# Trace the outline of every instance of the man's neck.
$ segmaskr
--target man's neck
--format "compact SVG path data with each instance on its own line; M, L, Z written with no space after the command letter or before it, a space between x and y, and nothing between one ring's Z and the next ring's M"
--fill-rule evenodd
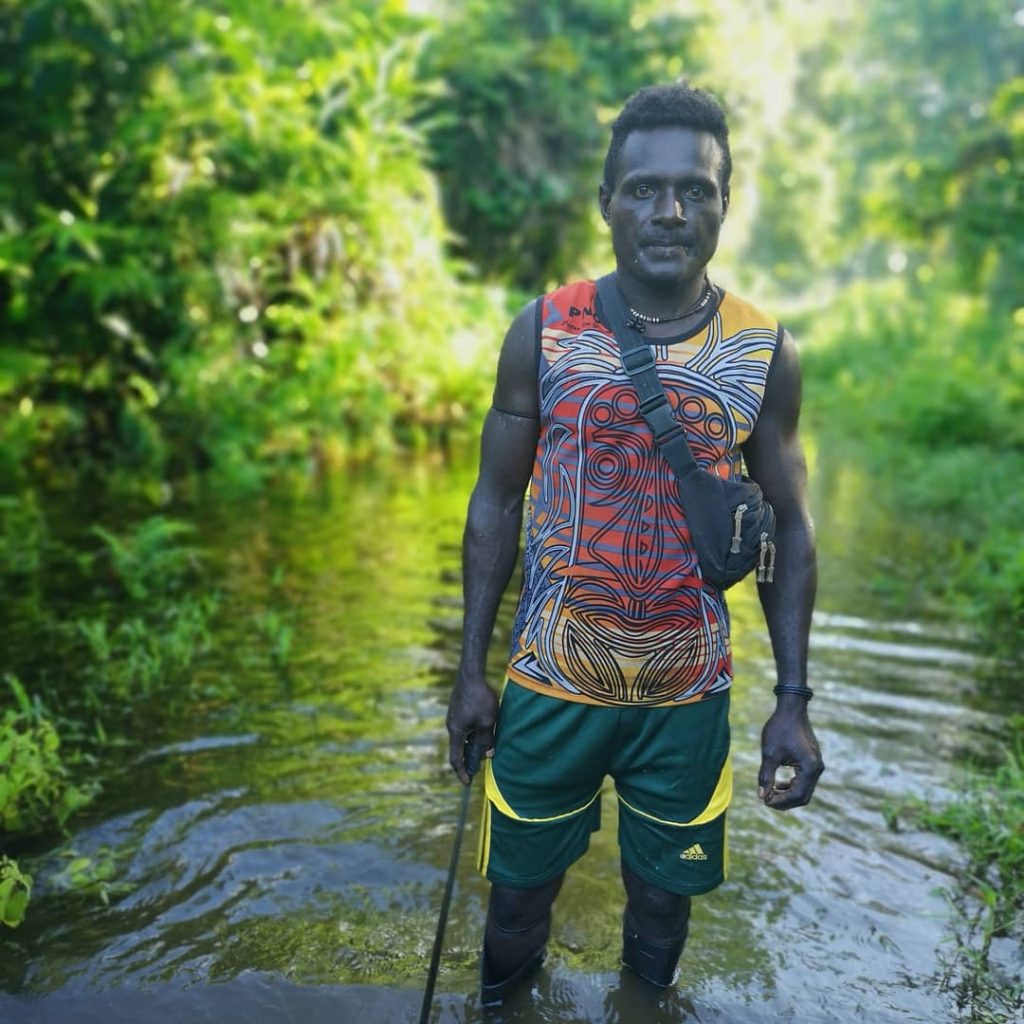
M661 321L657 323L648 321L644 323L644 335L649 339L671 337L686 333L697 326L707 314L707 303L695 308L710 285L704 272L698 279L670 283L663 287L653 287L617 270L616 277L620 290L627 305L633 311L642 314L643 318L654 318ZM708 299L708 304L714 300L713 293Z
M644 316L664 320L677 318L699 302L705 287L706 277L704 270L694 279L653 284L649 282L639 280L617 267L616 276L619 288L627 305Z

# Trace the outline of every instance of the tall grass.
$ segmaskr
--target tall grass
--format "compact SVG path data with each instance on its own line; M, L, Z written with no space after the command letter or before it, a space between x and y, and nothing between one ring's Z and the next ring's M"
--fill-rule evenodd
M1024 655L1024 547L1020 543L1020 525L1024 517L1024 393L1024 323L1010 311L991 311L984 300L957 295L937 283L927 288L896 278L882 283L858 283L808 321L805 334L812 339L803 355L807 414L821 440L848 458L865 463L887 486L904 514L929 528L935 537L934 559L918 568L933 590L949 599L995 652L1014 658Z

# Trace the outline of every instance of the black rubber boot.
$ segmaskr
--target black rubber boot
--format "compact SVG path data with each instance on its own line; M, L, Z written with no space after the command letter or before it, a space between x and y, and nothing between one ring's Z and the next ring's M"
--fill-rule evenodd
M679 933L664 941L654 942L644 938L637 929L633 917L627 908L623 920L623 942L622 963L643 979L660 988L665 988L671 984L688 934L688 917Z
M538 886L527 888L493 886L485 926L481 970L481 998L485 1008L499 1005L535 971L543 961L551 926L551 908L563 881L560 875Z
M486 943L481 960L481 1002L484 1007L493 1008L502 1005L509 995L522 985L543 963L546 953L545 945L536 949L522 965L510 975L503 979L496 979L490 971Z

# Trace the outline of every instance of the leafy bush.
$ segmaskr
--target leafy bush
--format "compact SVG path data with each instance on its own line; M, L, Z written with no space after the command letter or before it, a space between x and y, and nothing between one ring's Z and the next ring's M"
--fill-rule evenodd
M45 522L33 493L27 492L19 496L0 495L0 576L19 577L30 576L38 571L42 564L42 557L47 538Z
M397 432L411 443L434 440L486 400L486 375L462 390L463 372L490 362L505 313L503 297L456 283L444 252L446 233L420 137L411 125L425 91L416 76L421 26L393 6L366 0L347 5L344 19L313 0L291 0L267 7L229 0L212 9L200 0L171 5L154 0L114 0L101 4L39 0L15 8L0 28L0 118L17 142L0 147L0 443L0 471L40 458L149 473L215 466L230 476L256 481L273 461L299 457L321 465L342 447L362 454L392 446ZM443 400L449 373L461 382L459 402Z
M194 534L194 528L188 523L168 519L162 516L152 516L135 525L124 536L119 536L98 525L92 526L92 532L103 541L117 578L129 597L137 601L142 601L154 594L167 594L179 590L185 580L195 575L199 554L197 549L179 544L179 539Z
M992 772L978 773L971 778L966 798L941 807L922 809L920 821L928 827L957 839L965 849L969 860L968 869L972 882L982 893L994 889L992 934L1006 934L1013 931L1024 933L1024 716L1017 715L1010 720L1011 737L1000 762Z
M455 250L485 272L535 294L548 282L577 272L581 260L593 248L598 186L609 134L600 122L609 110L617 110L633 91L652 82L670 79L695 62L694 19L666 12L656 5L628 0L570 0L556 4L533 0L468 0L436 32L426 54L428 74L440 77L446 86L425 109L434 165L441 178L448 221L456 233Z
M70 782L70 772L60 753L60 738L56 728L39 704L31 702L19 681L8 675L7 681L16 698L18 709L5 711L0 721L0 831L9 836L30 835L52 827L61 827L72 814L91 800L94 791L77 787Z
M167 684L191 666L197 656L210 648L208 622L218 606L213 595L187 595L170 602L164 601L147 615L130 615L113 624L108 618L78 619L72 624L84 642L89 658L83 672L94 701L116 697L122 702L149 695L162 684Z
M972 610L975 621L986 626L990 632L1002 635L1001 648L1019 651L1024 630L1024 554L1017 515L1014 522L1002 523L988 532L967 564L965 575L972 583L971 592L977 602Z
M1024 514L1024 497L1017 483L1024 469L1024 387L1020 359L1024 328L1013 316L993 314L982 299L957 294L948 277L924 287L897 280L853 286L831 303L828 314L811 323L803 356L807 415L823 441L869 463L889 481L897 503L932 523L940 544L932 586L943 589L997 650L1019 657L1024 641L1024 572L1019 541L1019 524Z
M96 525L91 532L103 541L104 549L92 559L93 569L109 564L119 599L110 604L96 603L102 614L74 619L69 628L88 654L83 673L93 698L116 696L121 702L152 693L158 686L180 676L210 644L208 624L217 607L216 594L193 589L200 584L198 549L179 542L194 532L190 524L153 515L120 535Z

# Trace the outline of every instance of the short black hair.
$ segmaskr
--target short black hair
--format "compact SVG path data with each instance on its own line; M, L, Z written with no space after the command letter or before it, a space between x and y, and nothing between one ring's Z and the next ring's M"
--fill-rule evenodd
M732 168L728 126L723 108L710 93L683 82L677 84L650 86L639 90L630 97L611 127L612 134L604 165L604 185L610 192L614 187L615 167L626 138L632 131L667 127L681 127L708 132L715 138L722 150L721 183L723 192L728 189Z

